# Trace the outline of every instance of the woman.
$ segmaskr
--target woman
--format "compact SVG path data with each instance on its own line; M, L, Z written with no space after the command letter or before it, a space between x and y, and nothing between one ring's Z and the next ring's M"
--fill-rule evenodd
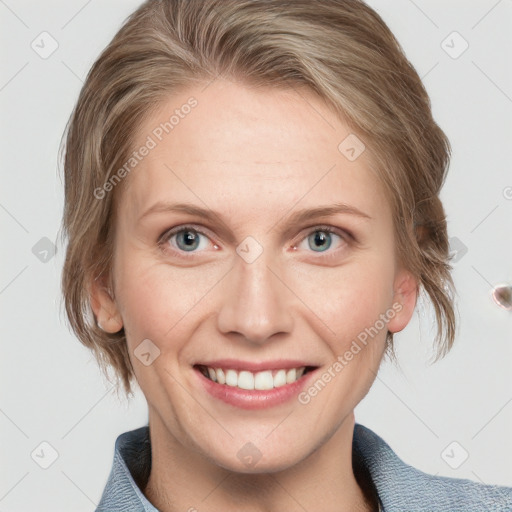
M418 76L381 18L360 0L148 0L128 19L90 71L70 122L66 143L64 231L69 240L63 277L63 291L70 322L80 340L94 351L104 368L113 367L128 393L135 379L148 401L149 425L118 437L113 468L98 510L224 511L233 510L420 511L512 510L512 489L429 475L404 464L376 434L355 422L353 410L371 387L384 354L393 355L393 334L407 326L422 288L431 299L439 325L435 342L440 357L451 348L455 333L446 221L439 195L449 162L449 142L432 117L428 96Z

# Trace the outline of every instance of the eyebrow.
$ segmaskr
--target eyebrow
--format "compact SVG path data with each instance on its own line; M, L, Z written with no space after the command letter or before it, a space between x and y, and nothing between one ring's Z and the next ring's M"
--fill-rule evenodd
M332 204L298 210L289 217L286 225L295 226L317 218L328 217L338 214L346 214L366 220L372 220L372 217L354 206L344 203L336 203ZM202 218L213 222L215 220L220 221L227 231L226 225L221 214L210 209L200 207L196 205L188 203L171 203L159 201L146 210L139 218L139 222L143 219L153 214L179 212Z

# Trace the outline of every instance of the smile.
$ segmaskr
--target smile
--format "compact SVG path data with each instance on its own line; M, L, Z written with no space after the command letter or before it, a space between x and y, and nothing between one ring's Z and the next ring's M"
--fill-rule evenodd
M266 370L255 372L244 370L240 371L233 369L214 368L209 366L199 365L198 368L204 376L212 381L223 385L240 388L246 390L268 390L296 382L299 379L313 367L300 367L288 369Z
M201 388L214 398L236 407L246 409L261 409L280 405L295 399L302 389L320 367L314 366L308 366L302 361L277 361L257 363L228 359L193 365L196 374Z

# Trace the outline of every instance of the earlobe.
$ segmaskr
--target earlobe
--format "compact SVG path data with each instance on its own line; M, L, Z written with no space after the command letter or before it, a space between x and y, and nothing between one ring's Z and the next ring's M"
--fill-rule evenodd
M394 284L393 309L398 313L388 322L388 330L393 333L403 330L408 324L413 315L418 294L418 284L417 280L410 271L402 269L397 275Z
M95 279L90 283L89 291L91 307L95 315L98 326L104 331L110 333L115 333L119 331L123 328L123 323L122 318L115 302L108 291L103 279Z

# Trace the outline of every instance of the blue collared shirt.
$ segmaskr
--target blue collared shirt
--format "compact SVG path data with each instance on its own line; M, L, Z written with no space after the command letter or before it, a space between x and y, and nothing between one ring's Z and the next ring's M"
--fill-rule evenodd
M512 488L502 486L486 485L468 480L429 475L403 462L393 451L385 441L368 428L356 423L353 438L353 464L359 465L370 477L379 498L383 512L512 512ZM151 450L148 426L121 434L116 440L113 466L100 502L96 512L159 512L142 493L141 488L145 487L151 467Z

